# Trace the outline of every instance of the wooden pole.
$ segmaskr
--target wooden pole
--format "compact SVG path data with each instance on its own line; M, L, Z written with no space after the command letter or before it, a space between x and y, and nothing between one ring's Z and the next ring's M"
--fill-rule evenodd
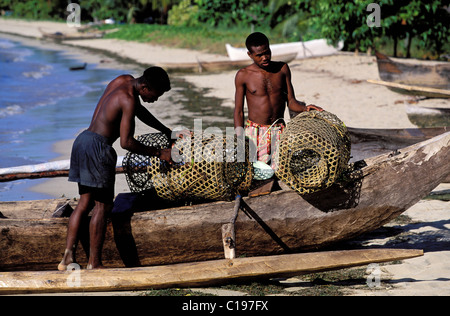
M397 83L390 82L377 80L367 80L367 82L375 84L381 85L392 88L400 89L411 92L415 92L426 93L432 95L434 95L446 98L450 98L450 90L439 89L433 88L416 86L408 85Z
M228 259L138 268L130 268L95 270L80 270L75 266L70 267L69 271L17 272L0 272L0 294L51 293L110 291L157 289L177 287L208 286L241 280L259 279L277 277L289 277L308 273L339 269L417 257L423 255L423 250L381 249L367 249L363 250L333 251L247 258Z
M234 213L233 217L230 222L222 225L222 235L224 250L224 254L226 259L234 259L236 256L235 250L236 246L236 240L235 223L237 219L239 211L241 204L242 196L238 194L235 200Z

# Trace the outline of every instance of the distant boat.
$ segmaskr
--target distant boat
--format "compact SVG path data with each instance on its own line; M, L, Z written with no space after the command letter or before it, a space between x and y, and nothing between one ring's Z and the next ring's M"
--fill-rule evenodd
M84 65L78 66L74 66L69 68L69 70L73 71L82 70L86 69L87 63L82 64Z
M56 41L71 40L91 39L95 39L102 38L105 34L105 32L101 32L95 31L97 32L76 33L71 33L71 34L59 32L48 33L39 28L39 30L41 33L43 38L46 39L51 39Z
M249 58L246 60L242 60L236 61L226 60L220 61L204 62L200 61L187 63L171 63L159 64L159 66L165 69L170 72L194 73L226 71L240 68L245 67L251 64L251 60ZM293 61L296 57L295 53L288 54L275 56L271 60L281 61L287 63Z
M426 63L402 62L394 61L382 53L376 52L376 56L380 79L393 91L405 94L409 94L420 95L428 97L448 98L450 95L450 63L446 62Z
M290 54L295 53L297 54L296 59L300 59L305 58L312 57L325 56L334 54L343 49L343 42L340 42L337 47L328 44L325 39L310 40L312 41L286 43L276 44L270 45L271 50L273 56ZM227 53L231 61L247 60L249 59L246 48L240 48L234 47L230 44L226 44Z

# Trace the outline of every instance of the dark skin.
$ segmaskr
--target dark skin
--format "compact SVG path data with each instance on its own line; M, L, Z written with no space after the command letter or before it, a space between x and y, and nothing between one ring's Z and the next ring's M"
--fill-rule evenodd
M296 100L291 78L291 74L289 66L285 63L271 61L271 51L268 44L266 45L252 47L248 54L254 63L251 65L238 71L235 80L235 100L234 123L235 128L244 127L244 98L247 102L248 112L248 119L258 124L267 125L271 125L278 119L284 117L286 105L292 110L296 112L301 112L313 110L323 111L323 109L314 105L307 105L303 102ZM236 129L238 136L243 129Z
M156 156L163 160L171 162L171 149L158 149L146 146L135 140L134 136L135 130L135 117L139 118L145 124L158 130L171 137L171 130L158 121L140 102L139 96L146 102L151 103L156 102L163 93L140 83L139 80L129 75L122 75L112 81L107 87L98 103L88 130L103 136L108 139L110 146L120 137L120 144L123 149L139 154L149 156ZM107 215L112 211L113 201L107 203L96 201L91 192L80 195L79 202L69 220L68 232L64 257L58 267L59 270L66 270L68 265L75 262L75 249L78 237L78 233L82 219L93 209L89 228L90 236L90 249L88 269L103 269L101 255L105 233Z

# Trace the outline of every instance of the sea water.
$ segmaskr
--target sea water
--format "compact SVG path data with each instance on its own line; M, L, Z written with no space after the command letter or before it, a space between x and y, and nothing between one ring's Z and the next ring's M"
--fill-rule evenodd
M70 67L81 65L82 61L69 57L60 50L43 49L40 47L26 46L22 42L0 37L0 168L41 163L57 158L58 154L52 151L52 145L56 142L68 139L73 139L80 130L88 126L94 109L107 83L119 75L127 72L123 70L98 68L94 65L87 65L85 70L71 72ZM19 180L14 182L0 183L0 201L24 200L50 198L42 194L32 192L27 189L45 180Z

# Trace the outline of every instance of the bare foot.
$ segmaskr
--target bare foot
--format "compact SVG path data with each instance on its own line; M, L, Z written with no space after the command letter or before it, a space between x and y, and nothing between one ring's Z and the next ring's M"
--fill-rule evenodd
M88 270L104 269L106 269L103 265L99 265L94 267L92 264L88 264L86 268Z
M72 250L66 249L62 260L59 264L58 266L58 270L61 271L66 271L68 266L73 263L74 263L74 259L73 252Z

